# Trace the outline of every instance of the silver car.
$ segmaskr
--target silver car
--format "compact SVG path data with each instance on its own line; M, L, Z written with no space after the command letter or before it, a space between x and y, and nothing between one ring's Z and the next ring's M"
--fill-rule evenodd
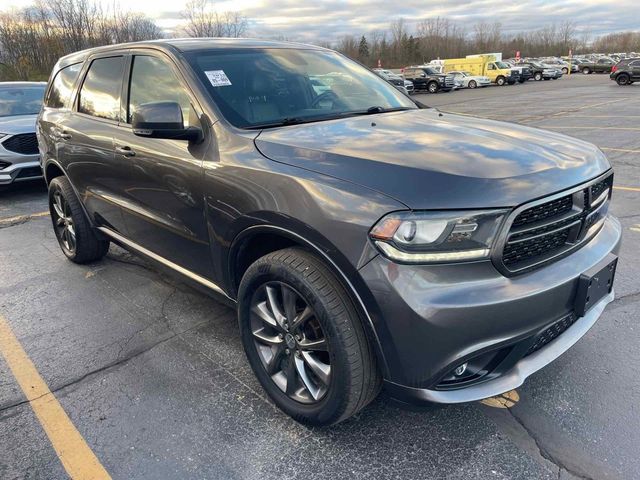
M46 82L1 82L0 87L0 187L8 185L14 182L42 178L42 172L39 162L39 153L35 130L35 122L41 107L46 86Z

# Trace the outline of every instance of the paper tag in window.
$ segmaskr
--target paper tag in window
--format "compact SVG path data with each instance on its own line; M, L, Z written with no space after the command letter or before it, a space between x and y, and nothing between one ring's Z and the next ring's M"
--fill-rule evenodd
M223 86L228 86L232 85L230 81L223 70L215 70L213 71L206 71L204 72L212 85L212 86L216 87Z

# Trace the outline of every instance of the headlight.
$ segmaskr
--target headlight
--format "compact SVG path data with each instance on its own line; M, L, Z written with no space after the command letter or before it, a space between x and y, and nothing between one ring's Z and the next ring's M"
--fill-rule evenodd
M434 263L479 260L489 258L492 247L507 210L484 210L479 211L415 212L402 212L389 214L381 219L370 231L370 236L381 252L390 259L406 263Z

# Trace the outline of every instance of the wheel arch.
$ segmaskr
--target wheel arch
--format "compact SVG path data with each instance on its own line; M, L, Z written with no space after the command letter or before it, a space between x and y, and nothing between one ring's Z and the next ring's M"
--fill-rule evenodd
M241 231L234 239L228 251L227 272L231 293L235 298L242 275L253 261L271 252L290 247L299 247L311 252L320 258L336 277L351 299L366 333L367 337L374 349L377 361L382 374L386 377L388 372L388 367L375 323L373 318L379 318L378 310L372 295L359 277L356 269L334 248L326 241L310 240L308 236L299 233L289 228L268 224L257 224L248 227Z

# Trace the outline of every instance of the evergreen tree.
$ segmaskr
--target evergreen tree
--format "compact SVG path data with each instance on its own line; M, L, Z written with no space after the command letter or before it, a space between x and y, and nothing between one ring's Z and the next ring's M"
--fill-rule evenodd
M369 46L367 41L364 35L361 38L359 46L358 55L360 60L364 60L368 59L369 55Z

